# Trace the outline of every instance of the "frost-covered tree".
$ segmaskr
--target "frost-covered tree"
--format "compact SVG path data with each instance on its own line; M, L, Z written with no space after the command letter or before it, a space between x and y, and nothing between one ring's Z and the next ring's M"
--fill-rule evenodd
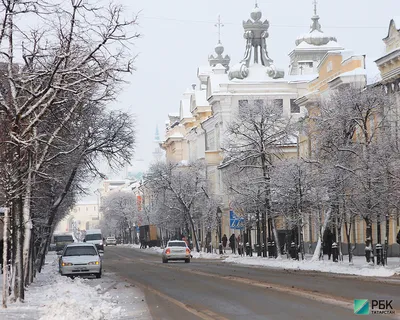
M366 241L367 249L372 247L373 243L372 232L372 221L378 221L378 241L380 241L380 222L382 214L385 210L387 195L389 190L384 181L383 168L380 164L387 159L387 155L379 151L392 147L385 138L388 131L388 124L391 105L386 95L380 87L373 87L364 89L348 86L339 89L332 93L330 97L320 103L318 114L311 119L316 133L313 137L315 141L315 158L324 163L330 175L326 181L329 192L333 219L336 227L337 241L341 243L340 237L342 224L345 224L350 256L351 260L350 239L351 228L354 224L354 218L357 214L362 217L366 223Z
M63 201L76 183L76 173L84 171L82 165L93 169L93 159L100 154L95 152L88 156L88 150L93 150L92 128L89 124L84 132L80 120L91 107L99 112L99 106L104 107L105 102L114 99L123 73L132 71L132 56L128 47L129 41L138 36L129 29L135 24L135 20L124 20L121 7L112 5L100 9L81 0L56 3L50 3L40 0L27 1L7 0L0 5L0 52L0 126L7 129L2 132L0 168L1 183L6 193L6 206L10 208L11 221L12 267L12 297L24 300L24 284L25 272L32 249L32 230L37 230L32 219L32 208L34 187L40 178L59 183L52 196L50 210L47 214L47 235L40 247L42 257L60 209L66 208ZM131 143L111 146L115 135L122 139L121 128L105 132L113 127L104 127L102 132L94 125L96 134L108 138L96 146L104 155L115 160L131 151ZM51 165L62 167L67 176L52 176ZM101 113L95 120L106 121L124 116ZM72 138L68 128L75 132L80 131L81 137L75 136L75 145L68 145ZM130 125L130 120L124 123Z
M290 133L292 130L290 119L284 118L282 106L279 101L271 100L254 100L247 103L243 103L239 105L238 113L229 124L226 132L227 138L224 144L225 162L233 163L245 172L249 169L255 177L252 183L260 193L259 198L263 207L261 214L261 225L263 237L262 242L264 245L264 256L267 256L267 220L270 232L268 236L271 241L274 240L278 249L278 254L280 254L277 232L275 226L275 220L272 213L271 206L271 171L274 161L280 160L282 148L290 142Z
M198 253L200 250L197 232L202 222L208 221L209 213L212 211L207 192L207 183L205 173L205 166L203 162L200 161L187 164L161 163L157 163L151 166L145 177L146 185L151 191L153 195L157 195L155 199L158 217L156 219L172 225L177 226L184 230L187 235L191 233L193 236L194 244Z
M136 199L134 193L125 191L114 191L105 197L101 208L102 214L103 212L102 223L106 235L121 235L125 242L132 243L134 240L134 228L137 224L138 213ZM128 230L128 234L126 234L126 230Z

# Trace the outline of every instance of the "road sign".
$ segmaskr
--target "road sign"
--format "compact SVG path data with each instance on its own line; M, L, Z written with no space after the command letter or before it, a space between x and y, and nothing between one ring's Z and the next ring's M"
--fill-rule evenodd
M230 228L236 230L242 230L244 227L244 218L237 217L233 210L230 210Z

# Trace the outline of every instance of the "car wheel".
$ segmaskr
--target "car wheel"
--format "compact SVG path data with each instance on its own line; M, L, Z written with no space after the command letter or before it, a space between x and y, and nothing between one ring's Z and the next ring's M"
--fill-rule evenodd
M190 263L190 259L185 259L185 263Z
M98 279L101 278L102 272L101 274L101 270L100 272L96 274L96 278Z
M163 264L164 263L168 263L168 260L166 259L162 259Z

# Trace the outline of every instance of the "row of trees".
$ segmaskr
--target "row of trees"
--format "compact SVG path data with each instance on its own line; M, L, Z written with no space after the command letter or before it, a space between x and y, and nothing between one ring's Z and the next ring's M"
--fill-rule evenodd
M282 110L274 101L254 100L239 110L239 114L228 124L223 145L224 160L220 167L223 176L224 194L230 196L230 204L237 214L242 215L248 227L256 228L256 243L265 250L258 253L267 256L267 243L274 240L280 254L276 223L280 223L282 229L292 230L293 237L286 246L295 241L302 259L305 253L304 231L308 232L310 240L317 230L319 241L313 256L320 259L322 238L327 227L333 228L341 255L342 227L346 237L350 262L355 245L351 243L351 234L355 242L355 220L364 220L367 226L365 236L366 250L373 248L374 240L379 244L386 238L386 253L389 220L398 216L398 196L400 189L399 114L398 107L390 100L390 96L379 86L364 89L348 86L339 88L328 97L320 100L310 109L307 117L296 121L282 117ZM146 178L148 191L153 202L153 221L167 228L183 227L193 232L195 238L197 229L216 230L216 211L222 200L210 196L210 184L207 180L205 165L193 164L156 164L150 170ZM297 156L289 158L284 154L290 150L297 150ZM372 225L377 222L377 239L373 239ZM386 221L385 237L382 236L381 221ZM308 136L309 140L304 141L303 136ZM373 249L370 256L374 262Z
M55 4L40 0L25 1L15 0L6 0L1 3L0 48L0 206L7 208L4 219L3 306L6 307L8 299L24 301L24 287L32 282L36 272L41 270L45 254L56 225L68 212L80 194L84 193L83 185L90 178L101 174L95 164L105 158L112 167L117 167L131 158L135 142L134 121L131 115L121 111L108 111L105 106L116 97L124 74L133 71L133 59L129 49L129 43L139 35L134 31L135 19L125 20L121 7L113 5L106 7L93 6L82 0L71 0ZM7 251L11 251L11 263L7 264Z

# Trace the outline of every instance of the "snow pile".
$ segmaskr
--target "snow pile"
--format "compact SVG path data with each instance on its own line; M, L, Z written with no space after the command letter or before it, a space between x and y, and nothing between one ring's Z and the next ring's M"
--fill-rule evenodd
M221 259L225 257L227 257L217 254L213 253L199 252L192 251L192 258L199 259Z
M48 276L40 282L40 297L43 307L41 320L49 320L56 319L60 320L79 319L95 320L114 319L120 315L121 308L116 306L111 300L111 296L107 293L103 295L101 293L101 286L91 287L88 282L93 280L78 278L72 279L60 276L53 266L46 266L43 274ZM52 268L46 271L46 267Z
M224 262L228 262L246 265L259 266L292 270L315 271L332 273L376 277L389 277L395 275L396 273L400 273L400 269L397 258L390 259L387 267L378 266L374 266L366 263L364 257L354 257L353 265L349 265L349 263L345 261L336 263L330 260L313 261L308 257L305 261L300 261L283 258L281 259L273 259L258 257L250 257L232 256L225 259Z

